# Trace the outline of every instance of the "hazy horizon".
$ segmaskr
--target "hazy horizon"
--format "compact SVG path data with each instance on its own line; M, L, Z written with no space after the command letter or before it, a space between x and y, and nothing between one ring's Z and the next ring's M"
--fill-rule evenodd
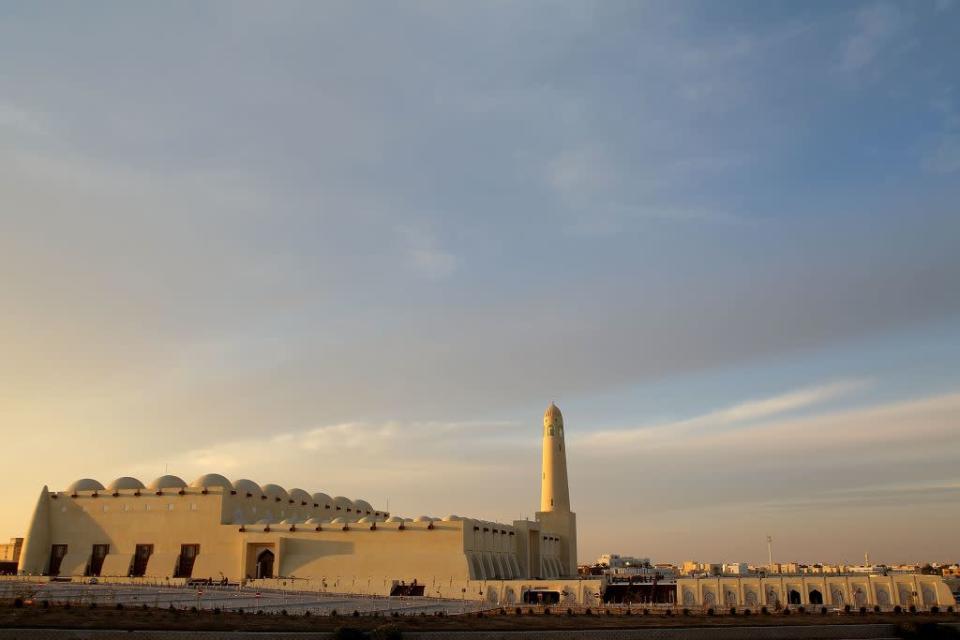
M565 414L573 510L578 514L581 563L608 551L666 561L765 561L768 533L778 561L876 562L957 561L960 520L960 46L960 2L913 2L254 3L5 2L0 8L0 412L4 448L0 536L23 536L41 486L64 490L76 478L157 477L168 469L188 481L207 471L367 500L402 516L459 514L505 522L533 514L538 506L541 415L552 400Z

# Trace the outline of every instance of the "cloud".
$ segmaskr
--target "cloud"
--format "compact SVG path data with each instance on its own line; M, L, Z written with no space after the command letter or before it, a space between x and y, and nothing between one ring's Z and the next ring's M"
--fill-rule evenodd
M658 441L680 440L698 436L707 432L714 432L719 428L744 424L817 406L849 395L867 388L870 383L866 380L841 380L813 387L805 388L766 398L747 401L722 409L688 419L645 427L597 432L583 437L582 442L586 447L605 446L617 447L642 442L646 447L655 446Z
M949 133L942 136L937 146L924 160L924 168L929 171L940 174L945 174L954 173L960 171L960 134L956 133Z
M857 71L873 62L903 27L903 17L899 6L891 3L881 2L864 7L855 14L855 32L846 40L841 56L841 68L846 71Z

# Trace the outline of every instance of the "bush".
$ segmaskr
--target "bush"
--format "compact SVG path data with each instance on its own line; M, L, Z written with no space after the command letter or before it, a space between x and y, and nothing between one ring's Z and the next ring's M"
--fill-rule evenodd
M761 615L769 615L769 610L766 606L762 606L760 610Z
M953 606L951 605L952 606L948 606L946 611L951 614L955 612L955 610Z
M309 617L311 616L311 612L309 610L305 610L303 614L304 617Z
M24 601L21 597L17 597L16 599L15 597L13 604L14 608L23 608L24 606Z
M866 615L867 611L867 609L865 606L861 606L859 609L860 616L861 615Z
M173 604L171 603L168 607L168 611L172 613L175 613L176 610Z
M286 609L282 609L280 612L281 615L283 616L287 616L288 614L287 610Z
M147 609L148 611L148 605L145 603L141 605L142 610L146 611Z
M805 612L805 607L801 606L799 606L797 610L798 613L800 614L804 614Z
M346 626L342 626L335 629L332 636L333 640L365 640L366 635L362 630L355 628Z
M939 614L940 612L939 607L935 605L930 608L930 613L933 614Z
M262 609L258 609L256 612L256 615L260 616L264 615L264 611Z
M91 601L93 602L90 602L89 607L91 609L95 609L97 608L97 604L95 601Z
M897 615L903 614L902 613L903 609L900 605L896 605L893 609L893 613Z
M649 615L650 612L648 608L644 608L642 611L642 615L645 616Z
M908 611L912 614L916 614L917 612L917 608L915 605L911 604L908 609Z
M41 603L41 607L45 609L48 609L50 606L50 604L48 600L43 600Z
M737 615L737 611L736 607L730 607L729 612L729 613L731 616L735 616Z
M119 610L123 610L124 608L124 606L122 602L117 602L115 606L116 609Z
M332 609L329 615L331 616L329 617L337 617L338 615L338 613L336 609Z
M691 612L689 608L683 608L682 611L682 615L685 616L690 616L691 614Z
M360 617L360 613L358 610L354 610L352 614L352 617L356 618Z
M550 615L551 613L551 611L549 607L545 607L543 611L543 614L546 615Z
M843 606L845 607L843 608L844 612L845 613L849 614L851 611L851 605L848 604Z
M521 616L523 613L522 608L518 606L518 607L515 608L515 615Z
M528 614L533 615L535 614L535 610L531 607L532 608L528 608Z
M573 616L574 614L573 610L572 608L568 608L567 611L567 615L569 616Z
M215 607L213 610L213 614L218 615L221 613L221 609L219 607Z
M667 609L665 612L665 616L667 617L671 617L673 616L673 612L671 609Z
M713 616L715 612L713 608L711 607L712 608L708 608L706 612L706 615L711 616Z
M484 613L483 611L479 611L476 613L476 617L478 618L482 618L484 617Z
M784 607L783 611L782 609L782 614L786 616L791 614L791 611L789 607Z
M749 617L751 614L752 613L750 609L748 608L746 609L744 609L743 614L745 617Z
M820 614L823 615L827 615L828 611L827 607L825 606L821 606L820 610Z
M388 624L377 627L370 634L371 640L402 640L402 633L399 627L392 624Z
M587 607L584 612L585 615L590 616L592 615L592 611L590 607Z
M881 607L878 605L874 605L873 609L874 613L880 613L881 611Z

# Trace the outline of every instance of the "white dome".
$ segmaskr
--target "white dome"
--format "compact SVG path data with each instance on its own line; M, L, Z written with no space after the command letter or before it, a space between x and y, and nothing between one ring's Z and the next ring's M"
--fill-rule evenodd
M388 523L401 523L405 521L404 518L397 516L392 516L385 521Z
M213 473L209 473L202 476L193 481L190 486L196 488L205 489L215 487L221 487L228 491L233 490L234 488L232 483L225 477L221 475Z
M343 511L349 510L353 510L353 502L349 499L345 497L341 496L333 497L333 506Z
M345 518L341 517L337 517L337 518L332 519L331 524L344 524L342 525L348 524L348 522Z
M290 490L289 495L290 499L297 503L306 504L313 504L313 498L309 493L302 489L295 488Z
M370 514L374 512L374 509L369 502L359 499L354 502L355 509L363 513Z
M446 522L460 521L464 519L458 515L453 514L446 516L442 521Z
M107 488L112 491L127 490L138 490L145 489L145 486L138 479L131 477L121 477L112 481Z
M151 490L176 489L181 489L187 486L185 482L179 477L171 475L165 475L155 479L149 486Z
M414 519L414 522L432 522L434 519L429 516L423 515L420 516Z
M279 501L286 502L290 499L289 495L283 487L275 484L265 484L262 488L264 494L269 498Z
M86 478L80 479L72 483L68 488L68 492L91 491L99 491L104 490L104 486L95 479Z
M238 494L245 495L249 494L252 497L258 498L264 495L262 488L256 483L251 480L245 479L241 479L234 482L233 485Z
M328 505L333 505L333 501L331 497L327 494L320 492L312 494L312 498L313 502L317 504L321 507Z
M306 520L304 524L313 525L320 525L329 522L329 518L313 517Z

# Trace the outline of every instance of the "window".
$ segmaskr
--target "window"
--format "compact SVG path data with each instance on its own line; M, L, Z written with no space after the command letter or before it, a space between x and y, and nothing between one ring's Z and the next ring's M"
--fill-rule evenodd
M200 544L182 544L180 553L177 564L176 577L187 578L191 577L196 558L200 550Z
M153 544L136 544L135 551L131 575L135 577L140 577L144 575L146 571L149 559L153 552L154 546Z
M102 568L105 557L109 554L110 544L94 544L92 550L89 573L92 576L99 576Z

